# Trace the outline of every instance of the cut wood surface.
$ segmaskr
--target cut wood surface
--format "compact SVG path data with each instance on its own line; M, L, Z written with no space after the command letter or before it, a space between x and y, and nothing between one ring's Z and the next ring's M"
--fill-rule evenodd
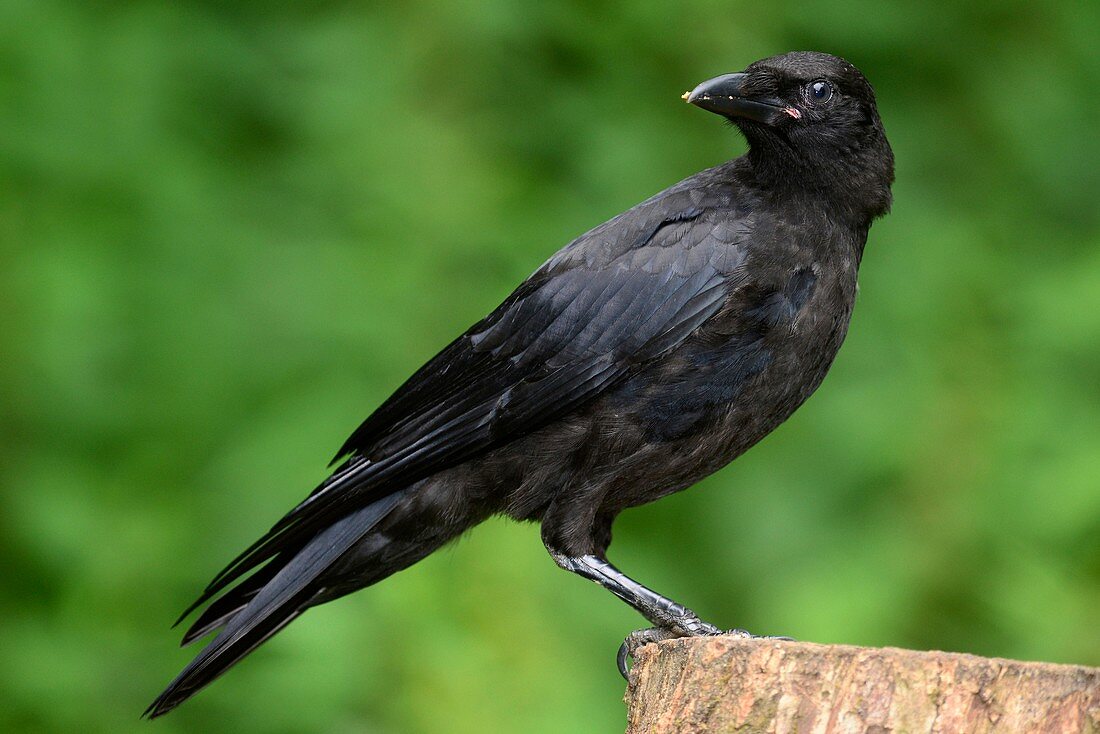
M719 636L679 639L644 646L638 651L626 696L629 712L628 734L755 733L843 734L932 733L952 734L964 732L1100 734L1100 668L977 657L965 654L816 644Z

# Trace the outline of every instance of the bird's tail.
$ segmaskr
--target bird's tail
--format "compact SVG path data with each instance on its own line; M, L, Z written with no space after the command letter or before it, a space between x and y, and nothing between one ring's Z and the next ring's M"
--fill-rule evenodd
M168 712L203 688L305 611L318 590L317 579L390 513L406 492L400 491L382 498L342 519L320 532L294 554L281 554L212 603L183 637L185 644L224 624L221 631L145 710L144 716L154 718Z

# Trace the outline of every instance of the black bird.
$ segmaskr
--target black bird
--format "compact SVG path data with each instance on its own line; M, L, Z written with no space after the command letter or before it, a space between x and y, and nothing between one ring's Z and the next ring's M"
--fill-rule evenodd
M757 61L743 72L709 79L684 96L688 102L732 120L749 142L748 154L692 176L577 238L548 260L498 307L423 366L352 434L333 461L343 460L333 474L218 575L183 616L213 600L184 636L184 644L221 630L144 713L152 718L173 709L308 609L380 581L418 561L492 514L541 523L542 540L556 564L606 587L657 627L643 638L719 633L690 610L626 576L606 560L613 520L621 511L683 489L735 459L784 421L819 386L845 337L857 289L857 272L870 224L890 209L893 160L870 84L851 63L829 54L799 51Z

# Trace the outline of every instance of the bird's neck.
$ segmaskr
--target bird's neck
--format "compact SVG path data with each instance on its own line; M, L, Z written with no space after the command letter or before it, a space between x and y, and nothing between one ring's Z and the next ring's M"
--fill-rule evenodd
M890 187L893 180L893 160L888 147L882 152L851 153L808 161L782 139L751 140L749 152L745 156L753 181L758 189L782 201L800 201L827 208L833 217L865 232L873 220L889 211L891 203Z

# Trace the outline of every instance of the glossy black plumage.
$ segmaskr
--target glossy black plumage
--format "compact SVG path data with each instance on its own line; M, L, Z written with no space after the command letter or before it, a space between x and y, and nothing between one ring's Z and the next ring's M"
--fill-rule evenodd
M715 79L692 92L712 111L730 115L751 143L748 155L690 177L576 239L551 258L499 306L419 370L356 430L337 454L343 462L329 479L217 576L188 612L217 597L185 636L185 643L221 626L222 630L145 713L156 717L179 704L308 608L369 585L413 563L493 513L542 522L544 542L559 565L604 584L658 625L680 635L714 631L685 608L628 579L604 559L613 519L621 510L684 488L732 460L788 417L821 382L846 333L856 290L856 274L870 222L889 208L893 161L868 83L851 64L826 54L798 53L762 60L740 74ZM828 80L832 97L819 105L805 91L815 80Z

